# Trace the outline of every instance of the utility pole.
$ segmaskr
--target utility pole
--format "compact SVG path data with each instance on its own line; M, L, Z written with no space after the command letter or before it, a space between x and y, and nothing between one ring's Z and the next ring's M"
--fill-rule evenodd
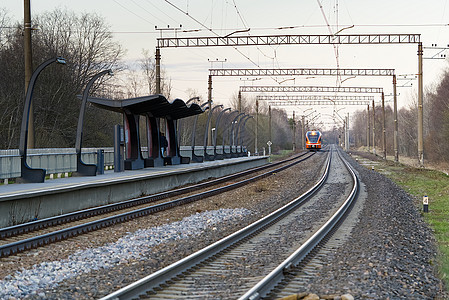
M269 115L269 141L272 142L272 117L271 106L270 104L268 109Z
M349 114L348 112L346 119L346 138L345 136L346 144L346 151L349 151L350 146L349 133Z
M28 85L29 85L33 71L32 62L32 55L31 32L32 27L31 24L31 17L30 0L24 0L24 41L25 75L25 96L27 93ZM35 148L35 141L34 118L34 111L32 103L31 104L29 117L27 143L28 148Z
M241 103L242 99L241 96L242 98L241 91L239 91L238 94L238 111L242 111L241 108Z
M292 123L293 131L293 136L292 149L294 153L296 150L296 130L295 115L295 111L293 111L293 125Z
M208 80L208 104L210 110L212 107L212 77L213 76L209 75ZM208 131L207 136L208 134L208 144L207 146L211 145L212 137L211 131ZM209 128L213 128L211 126L211 120L210 118L208 125Z
M160 70L161 59L160 48L156 48L155 58L156 70L156 94L161 94L161 68Z
M301 131L302 150L306 149L305 148L305 117L303 114L301 124L302 133Z
M423 140L423 47L421 42L419 42L418 47L418 159L420 167L424 167Z
M256 114L255 131L255 155L258 156L258 132L259 114L259 102L256 98Z
M367 138L367 144L368 152L370 152L370 112L369 103L367 106L367 135L366 140Z
M399 144L398 137L398 120L397 101L397 92L396 87L397 89L397 84L396 75L393 75L393 84L394 104L394 160L395 162L399 162L398 144Z
M382 93L382 114L382 137L383 143L382 141L383 147L383 158L385 161L387 157L386 154L386 125L385 106L385 99L383 91Z
M373 114L373 116L372 137L373 154L376 155L375 144L375 105L374 100L372 100Z

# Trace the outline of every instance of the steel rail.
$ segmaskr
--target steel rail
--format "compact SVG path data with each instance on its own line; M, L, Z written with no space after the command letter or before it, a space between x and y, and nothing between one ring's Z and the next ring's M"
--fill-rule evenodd
M241 300L253 300L260 299L266 296L280 281L284 279L286 273L299 264L333 231L348 211L352 204L358 192L359 184L357 176L347 161L337 152L340 158L350 173L353 181L353 187L350 194L346 200L327 222L300 247L277 267L245 294L238 299Z
M218 194L244 185L266 177L290 167L307 159L315 154L315 152L304 158L291 162L288 164L275 169L235 183L203 192L181 198L171 201L151 206L112 216L56 231L15 242L0 246L0 257L5 257L34 248L89 232L110 226L133 219L175 207ZM302 155L289 160L294 160L304 156Z
M315 192L321 188L328 176L330 167L330 154L328 156L324 173L317 183L301 196L293 200L287 204L268 215L257 221L222 239L160 270L125 287L100 299L105 300L138 299L140 295L144 295L149 292L192 268L196 265L215 255L248 237L255 234L266 227L276 222L309 199Z
M82 210L66 214L43 219L12 226L7 227L0 229L0 239L16 236L49 227L63 224L115 211L159 200L184 194L200 189L209 187L215 185L247 175L251 173L259 171L285 163L301 157L307 154L306 152L296 156L277 162L254 168L249 169L244 171L229 175L216 179L190 186L146 196L120 202Z

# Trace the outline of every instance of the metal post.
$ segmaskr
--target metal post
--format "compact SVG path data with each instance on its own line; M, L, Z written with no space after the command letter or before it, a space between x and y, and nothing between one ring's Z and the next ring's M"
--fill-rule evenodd
M373 99L372 103L373 111L373 118L372 135L372 140L373 152L374 156L376 154L375 145L375 104Z
M302 131L301 134L302 148L304 151L305 147L305 116L302 116L301 127Z
M418 45L418 159L420 167L424 167L423 139L423 47L421 41Z
M208 80L208 104L211 109L212 106L212 77L213 76L209 75ZM208 131L207 133L208 139L208 144L206 145L211 145L212 137L211 131ZM208 119L207 127L210 128L211 128L211 119Z
M272 144L273 141L272 140L272 118L271 107L270 105L268 109L269 117L269 140Z
M203 162L204 158L203 156L197 156L195 153L195 136L197 124L198 119L199 115L196 115L194 121L192 128L191 143L191 151L192 161L197 162ZM206 102L200 105L201 109L212 109L208 106L208 102Z
M238 111L242 111L241 108L242 104L241 106L242 98L241 91L239 91L238 94Z
M231 135L232 137L232 143L230 146L230 151L231 157L237 157L237 148L235 143L236 133L234 129L236 128L235 125L236 124L242 120L245 113L240 113L232 120L231 125L231 129L229 138L231 142ZM235 152L232 151L233 147L235 147ZM237 120L241 117L242 117L238 122Z
M212 160L214 160L214 155L209 155L207 152L207 146L211 144L210 140L207 140L210 138L211 140L211 130L209 130L211 122L212 114L214 110L220 107L221 107L222 109L223 105L218 105L214 107L209 109L209 111L208 118L206 123L204 137L203 148L204 154L204 158L209 161Z
M370 150L370 112L369 103L367 106L367 143L368 153Z
M383 91L381 95L382 97L382 137L383 143L382 141L383 147L383 159L386 160L386 125L385 106L385 99Z
M239 153L240 157L243 153L243 149L242 146L240 148L240 152L238 152L239 140L240 138L240 144L241 146L242 144L241 139L242 141L242 132L246 123L246 121L252 116L248 115L243 115L243 117L241 118L237 127L236 140L236 153Z
M227 108L223 110L222 110L218 116L215 124L215 128L216 128L213 139L214 153L216 159L223 159L224 157L224 144L223 147L221 155L218 155L217 152L217 139L220 121L224 113L231 110L231 108ZM225 129L223 129L222 132L222 137L224 137L225 133Z
M295 131L296 133L295 115L295 111L293 111L293 125L292 123L293 131L293 136L292 149L294 153L296 150L296 145L295 140L296 142L296 136Z
M260 100L256 99L256 114L255 131L255 155L258 155L258 132L259 114L259 101Z
M230 150L229 153L225 153L225 137L226 135L224 131L223 132L222 140L223 152L224 158L231 158L232 147L231 144L231 130L234 120L232 119L232 115L237 113L238 115L239 111L237 110L236 110L229 113L228 118L229 119L231 120L230 126L228 126L228 133L229 131L228 135L227 133L229 146Z
M243 132L245 132L245 135L247 135L246 128L246 122L250 119L254 117L249 115L248 115L244 122L242 126L242 131L240 135L241 137L241 144L240 149L241 147L241 151L243 154ZM245 131L243 131L244 129Z
M346 142L346 151L349 151L350 144L349 135L349 112L346 118L346 136L345 138Z
M122 126L118 124L114 126L114 172L123 172L124 170L124 162L123 155L124 155L123 151L124 139L122 133Z
M156 94L161 94L161 68L160 70L161 59L160 48L156 48L155 58L156 68Z
M25 82L25 93L26 95L33 71L32 62L32 53L31 30L31 17L30 0L24 0L24 44ZM33 105L31 102L30 107L27 143L29 148L35 148L35 141L34 118L34 112Z
M397 84L396 75L393 75L393 85L394 105L394 160L395 162L399 162L399 156L398 147L399 143L398 136L398 126L397 97Z

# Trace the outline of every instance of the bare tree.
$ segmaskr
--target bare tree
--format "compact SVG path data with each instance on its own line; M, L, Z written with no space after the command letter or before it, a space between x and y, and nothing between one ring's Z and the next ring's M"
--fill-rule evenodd
M57 55L62 56L66 59L67 63L66 67L51 65L42 72L35 86L33 97L35 113L36 146L41 147L66 147L74 145L76 127L80 105L77 95L81 94L87 82L91 79L93 75L107 68L112 68L116 72L122 71L120 60L124 52L119 44L113 41L109 28L102 18L94 14L88 14L76 15L66 10L56 9L55 11L36 16L32 24L39 24L39 30L33 31L32 41L33 45L33 63L35 67L44 61ZM5 108L4 113L5 117L0 118L0 138L1 147L8 148L18 146L18 136L20 132L20 123L24 97L23 76L23 38L21 32L21 24L17 23L14 30L9 33L6 40L0 50L0 105ZM84 145L112 143L112 130L111 125L117 121L117 116L111 117L109 112L93 109L88 109L85 127ZM91 91L92 95L105 96L103 86L107 76L97 81Z

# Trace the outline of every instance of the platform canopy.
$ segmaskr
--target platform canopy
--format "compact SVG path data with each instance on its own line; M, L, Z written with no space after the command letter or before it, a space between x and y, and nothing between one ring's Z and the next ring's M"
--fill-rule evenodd
M150 113L153 117L160 118L166 118L170 120L175 120L203 113L205 111L196 103L188 105L181 99L176 99L170 102L162 95L150 95L141 97L117 100L102 98L89 97L87 101L100 108L117 112L124 112L139 115Z

